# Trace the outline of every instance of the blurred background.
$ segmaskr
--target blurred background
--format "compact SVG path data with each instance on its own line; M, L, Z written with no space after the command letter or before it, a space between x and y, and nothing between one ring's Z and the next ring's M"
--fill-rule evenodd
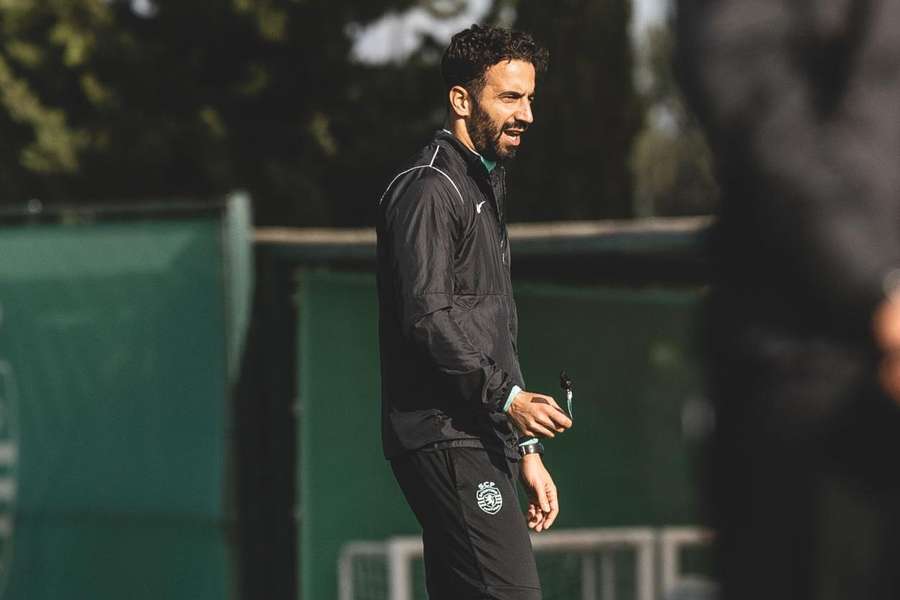
M161 1L147 0L15 0L0 4L3 42L0 61L0 135L4 141L0 163L0 201L5 206L59 206L161 202L214 197L239 188L252 194L257 225L320 226L364 226L373 223L373 200L396 164L416 149L443 120L445 99L439 72L439 60L451 34L477 21L528 29L551 50L552 66L539 88L536 123L511 175L510 221L534 221L706 214L715 204L715 189L703 141L680 99L669 67L673 41L667 25L668 0L572 0L550 3L509 0L204 0Z
M524 28L551 49L551 69L538 84L536 119L510 172L509 216L523 369L534 390L558 394L558 371L564 367L575 380L577 420L571 432L548 445L547 462L559 485L563 510L555 529L536 544L546 600L709 598L712 592L697 459L712 419L703 392L694 320L710 274L701 246L718 201L709 152L677 89L671 63L670 5L664 0L46 0L0 0L0 571L0 597L5 600L158 598L424 599L414 522L381 455L373 225L376 200L398 166L442 125L445 98L438 63L451 34L476 22Z

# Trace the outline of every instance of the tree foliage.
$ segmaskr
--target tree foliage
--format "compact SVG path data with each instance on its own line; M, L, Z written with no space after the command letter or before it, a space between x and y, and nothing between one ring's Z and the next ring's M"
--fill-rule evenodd
M707 214L714 211L718 196L718 190L714 177L712 155L700 126L687 108L678 86L673 68L674 38L669 27L658 26L648 32L643 50L645 82L641 97L646 107L644 125L633 146L631 162L635 180L635 203L637 216L677 216Z
M632 215L631 182L627 154L640 122L639 108L633 85L633 61L628 31L632 4L627 0L561 0L557 2L519 2L517 27L530 31L550 48L551 60L549 73L538 84L535 125L527 137L512 183L515 196L509 213L517 220L620 218Z
M254 197L257 223L291 225L369 225L373 222L375 200L398 163L420 146L443 121L445 96L438 67L444 42L428 38L409 60L381 65L359 64L351 59L352 30L390 12L422 4L439 17L457 13L464 0L159 0L136 3L132 0L0 0L0 137L0 204L18 206L35 197L47 204L130 203L216 196L236 188L248 189ZM497 0L487 20L495 21L515 10L517 26L531 31L552 49L552 68L538 91L537 123L512 174L511 218L519 220L624 216L631 213L631 186L626 152L641 120L631 81L628 0L567 0L559 2Z
M340 171L332 167L347 152L347 135L366 137L367 131L345 125L372 98L360 90L355 67L347 59L351 42L345 30L350 22L365 23L387 10L405 7L404 1L339 2L319 0L159 0L150 13L138 14L129 2L110 0L52 0L37 2L7 0L0 4L4 43L0 51L0 133L4 140L0 181L3 203L16 204L34 196L50 203L126 202L215 195L240 186L253 191L260 221L315 224L333 221L328 186Z

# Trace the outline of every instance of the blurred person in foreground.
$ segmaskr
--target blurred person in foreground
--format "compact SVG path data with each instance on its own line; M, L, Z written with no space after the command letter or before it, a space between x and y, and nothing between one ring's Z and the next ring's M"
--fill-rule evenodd
M559 511L556 487L541 458L543 448L537 437L553 437L572 423L551 397L525 391L516 348L517 319L510 278L510 253L504 214L506 191L504 163L513 157L532 121L536 74L546 68L547 54L528 34L503 29L474 26L455 35L444 55L441 67L447 93L446 125L393 178L379 200L377 265L382 386L382 446L404 495L422 527L428 593L431 600L503 599L529 600L541 598L540 586L527 528L539 531L550 528ZM520 478L529 495L527 523L517 504L516 479Z
M708 312L711 388L718 415L713 447L711 505L718 542L723 599L900 599L900 309L898 305L900 244L900 3L889 0L840 0L825 2L789 0L681 0L677 6L679 65L686 91L706 129L715 154L722 193L721 218L711 240L717 271Z

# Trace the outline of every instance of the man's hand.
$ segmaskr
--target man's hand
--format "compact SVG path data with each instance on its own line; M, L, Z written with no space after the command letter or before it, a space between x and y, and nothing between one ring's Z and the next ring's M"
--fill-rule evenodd
M556 434L564 431L572 426L572 421L559 406L552 397L528 392L523 390L516 395L509 407L507 414L522 436L554 438Z
M879 378L882 387L895 402L900 403L900 298L892 296L881 303L875 313L873 320L873 327L875 340L883 355L879 370Z
M539 454L528 454L522 460L520 475L523 484L528 494L529 500L527 512L527 519L528 527L538 532L548 529L554 522L559 512L557 489L549 473L544 466Z

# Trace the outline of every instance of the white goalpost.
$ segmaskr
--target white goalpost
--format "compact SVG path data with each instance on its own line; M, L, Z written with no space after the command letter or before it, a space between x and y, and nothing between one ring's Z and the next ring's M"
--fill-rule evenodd
M659 579L663 598L668 598L674 593L683 577L681 565L682 551L687 548L708 546L714 540L711 530L691 527L670 527L660 530L658 535L659 563L660 574Z
M681 550L689 546L705 546L711 539L711 533L704 529L683 527L658 529L642 527L562 530L532 535L532 543L540 572L545 600L656 600L669 597L678 586L681 576ZM339 600L421 600L425 598L422 563L422 542L418 536L399 536L380 542L359 541L346 544L342 549L338 562Z

